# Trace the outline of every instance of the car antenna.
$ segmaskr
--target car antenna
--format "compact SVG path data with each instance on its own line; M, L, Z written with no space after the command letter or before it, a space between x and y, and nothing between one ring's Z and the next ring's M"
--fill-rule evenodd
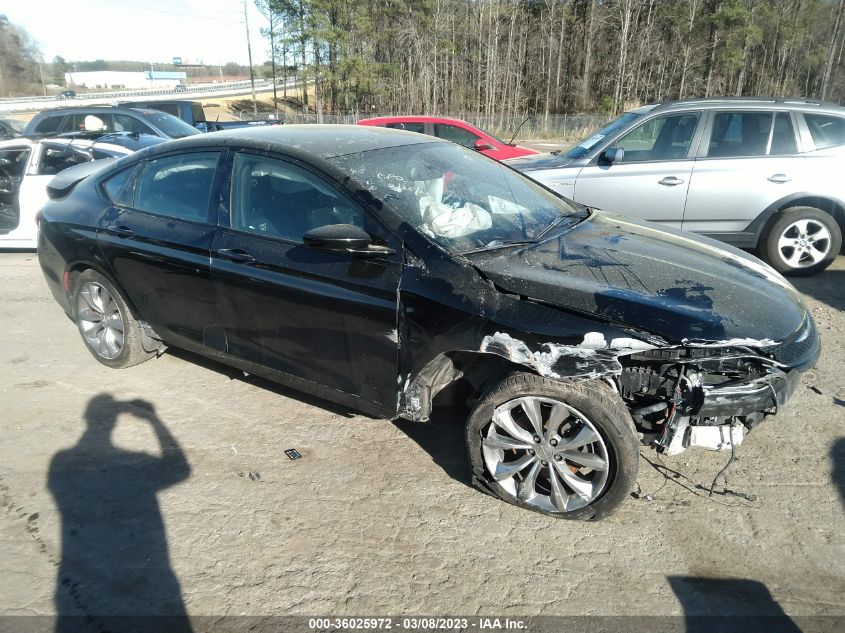
M525 123L532 119L533 119L533 115L530 115L522 121L522 123L518 127L510 140L507 144L512 146L514 144L513 142L516 136Z

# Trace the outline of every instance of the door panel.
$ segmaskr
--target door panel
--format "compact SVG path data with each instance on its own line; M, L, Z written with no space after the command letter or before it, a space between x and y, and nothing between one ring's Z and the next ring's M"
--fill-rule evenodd
M98 242L105 258L127 296L139 312L139 317L149 323L170 344L191 349L202 349L204 330L220 322L210 272L210 248L217 228L210 221L210 199L220 152L201 152L166 157L144 163L125 194L131 206L112 206L98 225Z
M580 171L575 184L574 199L586 205L663 224L677 228L681 228L687 191L693 169L696 133L700 124L700 114L695 111L649 119L609 145L624 148L625 153L622 162L608 164L596 159Z
M683 229L701 233L742 232L764 210L772 204L795 192L811 190L806 160L799 154L792 120L789 112L755 111L724 111L712 113L708 128L704 155L697 160L694 167L684 215Z
M395 409L398 343L396 336L396 299L401 271L400 254L365 259L307 248L301 242L301 235L307 230L328 224L356 224L380 241L398 249L392 238L349 198L313 172L272 157L244 153L235 155L232 173L231 227L219 229L212 248L211 269L230 356Z

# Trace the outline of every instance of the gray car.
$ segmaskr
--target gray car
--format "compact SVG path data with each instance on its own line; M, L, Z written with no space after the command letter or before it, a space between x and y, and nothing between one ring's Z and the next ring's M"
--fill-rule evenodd
M799 99L733 99L694 100L648 105L627 112L590 135L569 150L505 161L511 166L569 198L586 205L706 235L742 248L754 249L776 269L784 274L812 274L826 268L840 252L845 215L845 107Z

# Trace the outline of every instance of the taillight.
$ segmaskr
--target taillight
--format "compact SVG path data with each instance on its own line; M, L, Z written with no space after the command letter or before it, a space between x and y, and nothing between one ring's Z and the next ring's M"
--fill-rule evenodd
M42 217L42 211L38 210L35 215L35 220L36 226L40 226L40 224Z
M68 292L69 290L69 281L70 271L65 271L63 275L63 286L65 291Z

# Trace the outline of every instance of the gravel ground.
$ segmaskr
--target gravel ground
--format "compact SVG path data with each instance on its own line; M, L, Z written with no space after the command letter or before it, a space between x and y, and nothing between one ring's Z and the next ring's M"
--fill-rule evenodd
M332 614L663 615L734 614L845 615L845 379L845 256L823 275L795 282L811 306L824 341L818 368L808 372L787 409L748 436L728 474L728 488L740 494L708 496L704 490L727 459L723 453L691 452L662 460L644 448L638 484L641 491L608 520L593 524L554 520L501 503L469 487L460 422L445 412L428 425L370 419L178 351L128 370L111 370L97 363L84 348L75 328L50 297L33 253L0 253L1 386L0 439L0 615L187 612L192 615ZM758 598L730 600L743 586ZM303 458L291 462L283 451L295 447Z

